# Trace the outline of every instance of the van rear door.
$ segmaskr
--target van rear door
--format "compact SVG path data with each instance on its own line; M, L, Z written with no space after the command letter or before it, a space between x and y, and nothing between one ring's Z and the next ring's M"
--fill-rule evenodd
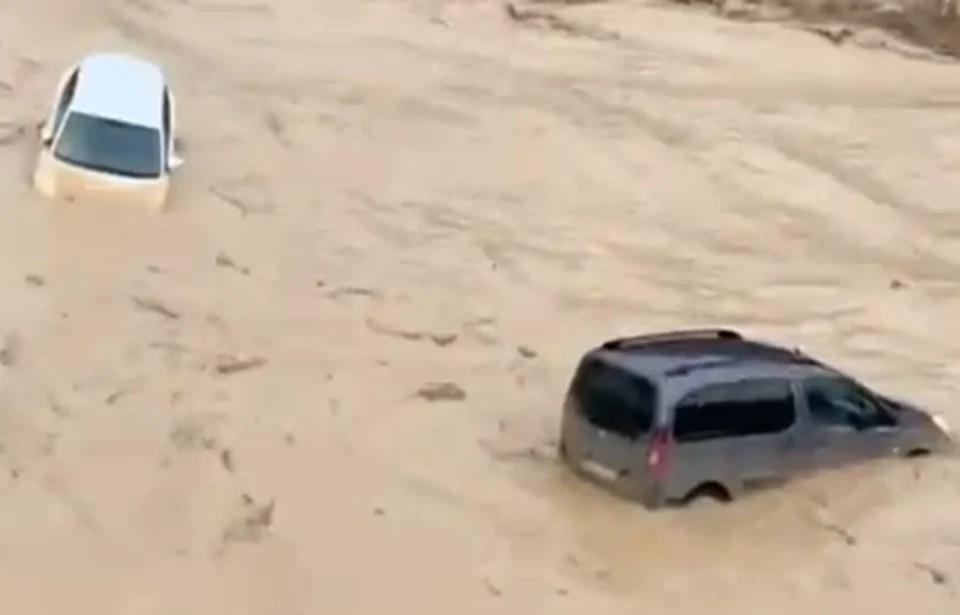
M590 355L581 362L567 395L564 423L564 443L569 461L585 474L628 496L643 496L650 484L646 469L648 447L656 423L658 397L657 386L648 379L595 355Z

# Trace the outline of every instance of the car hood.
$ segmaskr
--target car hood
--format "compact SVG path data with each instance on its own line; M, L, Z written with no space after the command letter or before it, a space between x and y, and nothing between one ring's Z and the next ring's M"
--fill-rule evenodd
M881 400L893 410L897 417L901 428L922 434L924 438L931 438L933 442L946 443L956 443L957 436L953 426L947 423L944 418L929 412L912 403L902 400L881 395Z
M929 426L935 425L930 414L913 404L903 400L885 396L880 396L881 401L894 411L898 418L901 425L912 427Z

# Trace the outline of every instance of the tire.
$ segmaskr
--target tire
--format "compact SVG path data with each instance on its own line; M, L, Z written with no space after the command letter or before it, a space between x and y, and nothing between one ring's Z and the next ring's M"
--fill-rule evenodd
M709 482L697 486L693 489L683 498L682 503L684 507L689 507L702 508L722 504L726 504L732 502L732 497L729 491L719 483Z

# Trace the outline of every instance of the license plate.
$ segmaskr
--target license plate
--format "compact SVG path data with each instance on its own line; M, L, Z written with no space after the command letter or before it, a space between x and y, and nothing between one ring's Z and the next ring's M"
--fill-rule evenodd
M604 481L613 482L618 478L620 473L617 471L604 465L592 460L586 460L581 464L581 468L586 472Z

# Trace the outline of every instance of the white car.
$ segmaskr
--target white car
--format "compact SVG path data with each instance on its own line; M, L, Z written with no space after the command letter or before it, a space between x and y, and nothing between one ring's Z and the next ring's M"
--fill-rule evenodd
M63 73L48 117L41 127L41 148L34 176L34 187L42 194L50 198L69 200L103 200L133 202L155 210L162 209L166 201L170 173L184 164L174 151L175 101L160 67L143 59L121 53L90 53Z

